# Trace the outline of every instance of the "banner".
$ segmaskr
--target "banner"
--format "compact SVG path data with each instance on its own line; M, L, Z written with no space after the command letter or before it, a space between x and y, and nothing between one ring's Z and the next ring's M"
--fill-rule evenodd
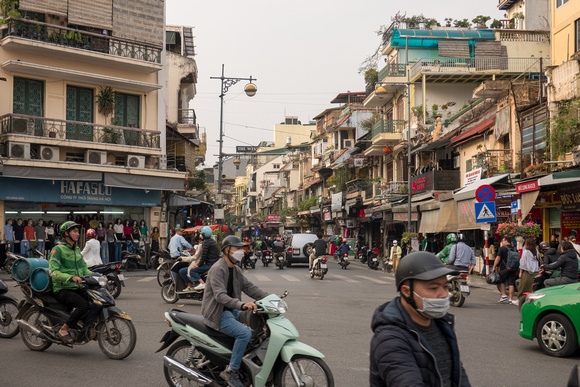
M561 236L565 237L568 236L570 231L574 229L577 231L580 231L580 212L571 212L561 211Z

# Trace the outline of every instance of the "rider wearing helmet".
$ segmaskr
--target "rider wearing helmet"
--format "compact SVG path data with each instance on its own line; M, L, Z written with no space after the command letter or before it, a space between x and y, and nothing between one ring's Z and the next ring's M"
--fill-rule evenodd
M189 268L189 275L192 283L199 282L199 284L192 289L188 286L187 291L194 290L201 290L205 288L204 280L200 276L209 270L213 264L219 260L220 254L216 241L212 237L213 233L210 227L204 226L201 230L201 234L203 238L201 245L197 248L200 250L199 261L193 261Z
M340 251L339 258L339 262L342 262L344 255L348 253L350 249L350 245L347 242L347 238L343 238L342 240L342 244L339 247L339 253Z
M101 248L100 242L96 238L96 231L90 227L86 232L87 241L84 248L81 253L88 267L90 267L103 264L100 254Z
M466 244L463 240L463 236L464 235L460 234L459 242L451 247L449 256L448 261L445 265L450 265L459 270L466 271L470 274L475 266L476 261L475 255L473 249Z
M246 244L237 237L232 235L222 239L222 257L211 268L208 277L202 304L202 314L206 325L227 335L234 337L235 341L230 359L229 364L222 374L229 386L244 387L240 379L239 370L246 347L252 336L252 330L239 321L241 310L248 310L256 311L257 307L254 302L242 303L241 298L243 292L253 299L265 298L268 294L257 287L245 277L242 270L237 264L244 256L243 248Z
M52 279L52 286L55 298L61 303L74 308L68 319L58 332L63 342L69 344L73 342L72 338L69 334L69 328L77 328L77 323L90 308L92 313L85 320L92 318L98 309L94 308L92 310L89 302L90 297L86 290L82 285L82 276L93 274L91 273L82 257L81 250L77 244L80 236L80 225L72 221L66 221L61 225L59 229L63 243L54 246L50 253L49 262L49 272Z
M557 251L557 248L553 248L550 244L544 241L540 243L539 248L543 258L542 260L544 265L548 265L553 263L556 262L561 252Z
M183 233L184 229L180 227L175 227L175 234L171 238L169 242L168 247L170 251L170 256L173 258L177 258L181 256L183 251L187 249L192 249L191 244L183 237Z
M450 386L470 386L469 380L459 358L457 339L453 328L454 318L447 312L449 307L447 274L457 273L452 269L447 267L432 253L422 251L410 253L401 260L395 279L400 296L382 305L375 310L372 320L373 337L371 342L370 361L370 386Z
M451 252L451 248L455 245L456 245L458 241L458 237L455 233L451 233L447 235L446 240L447 245L442 249L442 251L437 254L437 257L445 263L447 263L449 259L449 256Z

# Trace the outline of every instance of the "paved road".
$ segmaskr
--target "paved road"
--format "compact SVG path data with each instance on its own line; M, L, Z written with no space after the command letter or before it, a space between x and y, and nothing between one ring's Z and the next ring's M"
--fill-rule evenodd
M322 281L310 279L305 267L294 267L281 271L272 267L265 268L261 266L247 272L248 277L264 290L280 294L285 290L289 291L287 316L299 330L301 340L323 352L339 386L344 387L368 385L368 367L369 345L371 337L370 322L373 311L380 304L395 297L393 275L369 270L358 262L354 262L347 270L342 270L332 261L328 276ZM152 271L127 273L127 284L118 300L118 305L134 319L138 337L137 347L130 357L121 361L108 360L101 352L96 342L70 349L54 345L43 353L31 352L21 341L20 336L0 342L0 357L3 367L0 377L0 386L31 386L41 384L45 387L84 385L99 386L123 385L128 386L166 386L162 371L162 354L155 354L159 340L167 328L162 315L169 307L177 307L193 313L200 313L200 303L193 301L179 302L171 306L161 300L159 289ZM471 283L475 288L463 307L450 310L455 314L462 359L473 386L565 386L571 367L580 362L580 355L563 360L542 355L536 343L520 338L517 333L519 318L518 307L496 303L499 296L495 290L475 277ZM19 288L10 288L11 293L18 297Z

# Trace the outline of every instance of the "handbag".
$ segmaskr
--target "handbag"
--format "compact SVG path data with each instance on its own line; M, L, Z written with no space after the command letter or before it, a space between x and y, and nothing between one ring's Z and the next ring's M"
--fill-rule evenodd
M486 282L491 285L495 285L500 283L501 282L501 278L499 274L495 271L494 271L489 274L490 275L486 278Z

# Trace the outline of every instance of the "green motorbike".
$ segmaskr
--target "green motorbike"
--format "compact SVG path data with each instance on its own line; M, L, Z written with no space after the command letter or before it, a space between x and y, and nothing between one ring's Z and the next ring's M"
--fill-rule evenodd
M323 361L324 355L315 349L298 341L298 331L290 321L283 316L287 309L287 304L283 299L289 293L285 292L281 297L273 294L255 302L259 309L252 316L250 325L254 330L251 341L246 350L240 369L244 385L257 387L266 386L334 386L333 376L327 364ZM177 309L170 309L164 316L171 329L161 338L162 346L157 352L169 347L164 359L164 371L167 382L171 386L227 386L227 382L221 378L220 374L228 364L234 342L233 338L206 326L201 315L190 314ZM179 337L185 339L176 342Z

